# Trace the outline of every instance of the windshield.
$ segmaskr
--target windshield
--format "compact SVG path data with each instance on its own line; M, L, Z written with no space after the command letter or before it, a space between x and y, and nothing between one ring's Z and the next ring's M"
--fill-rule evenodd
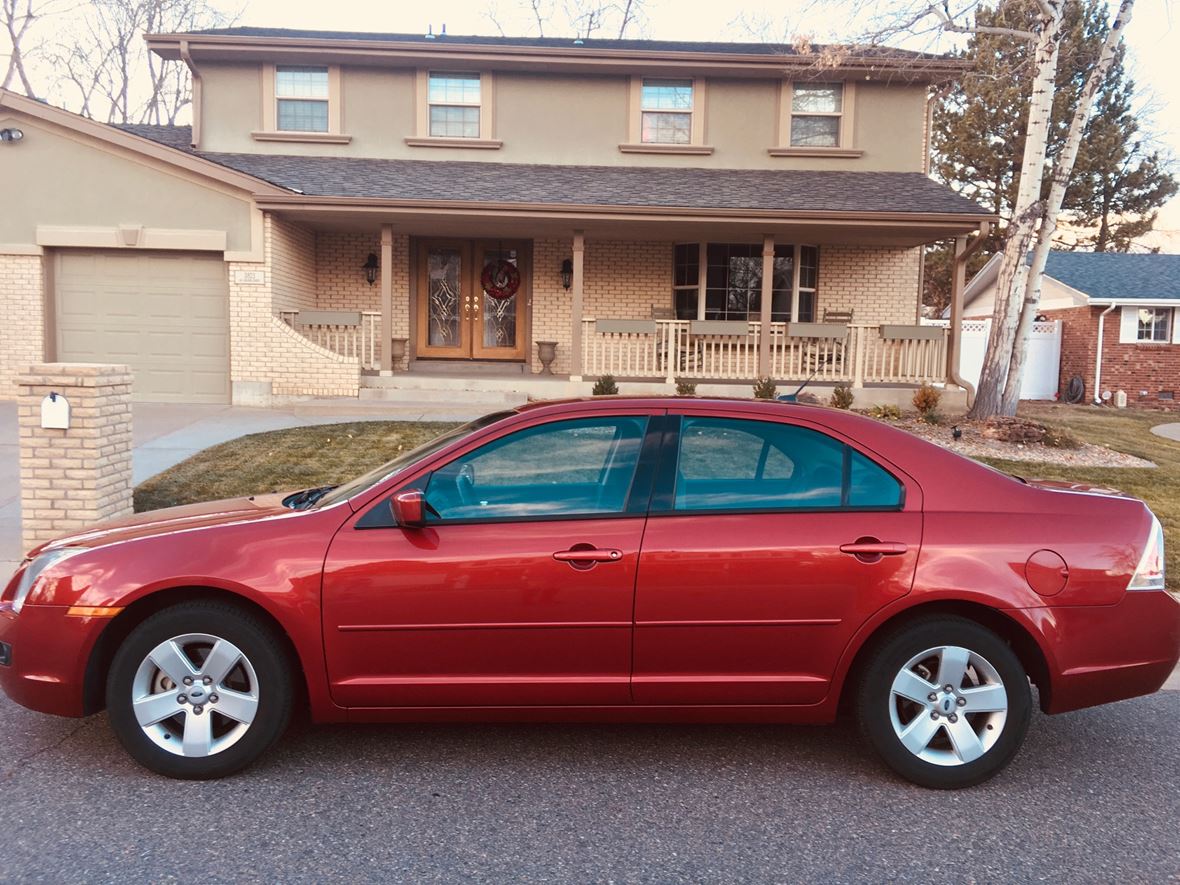
M352 480L327 491L314 502L317 507L329 506L352 497L374 486L394 474L440 450L451 443L512 415L513 411L501 411L484 416L450 431L401 455Z

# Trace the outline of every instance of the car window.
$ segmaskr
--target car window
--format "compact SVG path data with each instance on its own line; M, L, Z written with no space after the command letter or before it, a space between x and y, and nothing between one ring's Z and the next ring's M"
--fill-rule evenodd
M891 509L900 506L902 490L896 478L851 447L818 431L787 424L751 420L685 416L681 430L673 509L677 511L775 509L825 509L854 508Z
M612 514L625 510L648 419L642 416L605 416L541 424L501 438L459 458L434 472L427 483L425 494L430 520L474 519Z

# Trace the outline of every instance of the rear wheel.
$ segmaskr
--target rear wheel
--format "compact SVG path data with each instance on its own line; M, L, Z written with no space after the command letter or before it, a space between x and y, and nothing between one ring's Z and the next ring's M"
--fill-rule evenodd
M107 686L107 705L112 726L125 749L142 765L165 776L187 779L208 779L228 775L250 764L282 734L289 720L293 696L287 656L270 629L253 617L232 606L211 602L192 602L168 608L147 619L130 633L115 655Z
M900 775L917 784L931 788L954 789L973 785L993 777L1014 758L1024 739L1031 712L1031 692L1027 676L1015 653L999 636L976 623L960 618L936 618L908 625L885 640L867 663L859 690L857 710L862 733L886 763Z

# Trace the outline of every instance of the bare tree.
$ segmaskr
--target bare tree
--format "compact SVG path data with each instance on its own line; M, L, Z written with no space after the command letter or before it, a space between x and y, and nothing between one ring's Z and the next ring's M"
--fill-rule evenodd
M180 61L162 60L147 51L142 38L145 33L177 32L226 25L230 20L206 0L91 0L77 27L71 31L70 39L59 40L50 57L62 87L66 87L67 101L81 113L115 123L137 122L174 125L180 113L191 103L191 77L187 67Z
M45 20L66 10L68 4L59 0L0 0L0 15L8 47L4 78L0 82L0 88L11 89L14 82L18 81L25 95L34 96L35 92L28 71L27 59L32 51L36 26Z
M621 39L641 27L645 14L646 0L559 0L517 0L516 7L519 19L529 22L528 27L539 36L562 34L582 39L590 39L601 33ZM505 31L502 23L505 18L500 9L493 4L486 14L502 35Z

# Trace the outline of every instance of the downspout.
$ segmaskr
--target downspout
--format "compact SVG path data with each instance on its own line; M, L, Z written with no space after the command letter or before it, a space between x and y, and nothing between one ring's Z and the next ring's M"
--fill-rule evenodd
M191 144L194 149L199 149L201 138L202 100L202 80L189 51L189 42L181 39L179 47L179 55L189 70L192 81L192 111Z
M1118 305L1113 303L1099 315L1097 347L1094 382L1093 401L1094 405L1101 405L1101 378L1104 332L1105 319Z
M976 237L967 242L961 237L956 239L954 260L952 267L952 291L947 370L948 381L966 390L968 407L972 406L975 395L975 387L961 377L960 368L963 302L968 259L983 246L990 232L991 222L982 222Z

